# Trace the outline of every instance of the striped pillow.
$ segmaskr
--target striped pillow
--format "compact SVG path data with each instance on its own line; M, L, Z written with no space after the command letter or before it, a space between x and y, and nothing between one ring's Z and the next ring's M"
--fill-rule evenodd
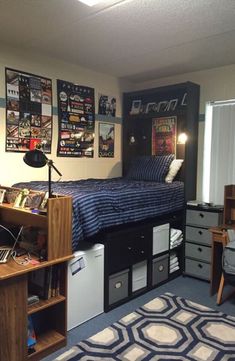
M174 158L173 154L163 156L146 156L138 157L134 159L127 175L127 179L149 181L164 182L169 169L171 163Z

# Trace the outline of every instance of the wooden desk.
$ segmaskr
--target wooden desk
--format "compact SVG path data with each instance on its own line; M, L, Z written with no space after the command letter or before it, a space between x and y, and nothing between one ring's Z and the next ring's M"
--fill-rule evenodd
M212 233L212 251L211 255L212 255L211 264L211 268L210 289L210 294L213 295L218 292L220 285L221 278L222 272L222 256L223 248L227 243L227 236L226 227L221 226L219 227L213 227L208 230Z

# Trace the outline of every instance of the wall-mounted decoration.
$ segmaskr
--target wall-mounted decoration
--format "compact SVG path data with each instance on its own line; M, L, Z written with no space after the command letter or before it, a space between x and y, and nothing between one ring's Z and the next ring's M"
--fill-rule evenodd
M148 96L148 100L144 98L142 99L133 99L131 105L130 103L129 115L148 114L152 115L156 114L165 113L170 113L180 109L186 108L187 104L187 92L183 91L182 92L178 91L176 95L174 92L167 94L162 93L157 95L151 94Z
M176 115L171 117L167 117L155 118L152 121L152 155L159 155L176 154L176 133L177 119Z
M67 81L57 80L58 108L59 134L57 152L57 156L72 157L93 157L94 151L94 131L95 117L94 94L94 90L93 88L77 85Z
M35 145L39 143L43 144L43 149L45 153L51 153L52 128L52 83L51 79L12 69L6 68L5 77L6 75L6 151L23 152L33 149Z
M107 157L109 158L114 157L114 134L115 124L105 123L99 123L99 157Z
M99 98L98 105L99 103L98 110L98 114L102 115L106 115L115 117L116 115L116 98L112 96L102 95L104 94L99 94Z

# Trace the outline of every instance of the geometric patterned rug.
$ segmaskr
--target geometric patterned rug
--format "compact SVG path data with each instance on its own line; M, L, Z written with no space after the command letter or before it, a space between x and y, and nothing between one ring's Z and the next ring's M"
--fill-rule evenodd
M175 360L190 361L235 361L235 317L229 316L201 305L166 292L165 294L154 299L138 309L107 328L75 346L55 359L55 361L96 361L100 360L111 361L115 360L120 361L155 361L166 360L171 361Z

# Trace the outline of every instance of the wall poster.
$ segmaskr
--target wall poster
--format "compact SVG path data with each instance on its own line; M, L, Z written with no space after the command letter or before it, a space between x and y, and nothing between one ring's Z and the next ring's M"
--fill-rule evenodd
M99 94L99 101L98 114L103 115L107 115L115 117L116 115L116 99L115 97L101 94Z
M176 154L176 135L177 117L175 116L170 116L172 117L168 117L154 118L152 121L152 155L161 155Z
M89 87L77 85L67 81L57 80L58 108L59 135L58 139L57 156L70 157L93 157L94 151L94 136L95 114L94 89Z
M51 152L52 131L52 80L47 78L16 70L5 68L6 86L6 151L17 152L25 152L34 149L37 143L43 144L43 150L46 154Z
M115 124L105 123L99 123L99 157L106 157L110 158L114 157L114 134Z

